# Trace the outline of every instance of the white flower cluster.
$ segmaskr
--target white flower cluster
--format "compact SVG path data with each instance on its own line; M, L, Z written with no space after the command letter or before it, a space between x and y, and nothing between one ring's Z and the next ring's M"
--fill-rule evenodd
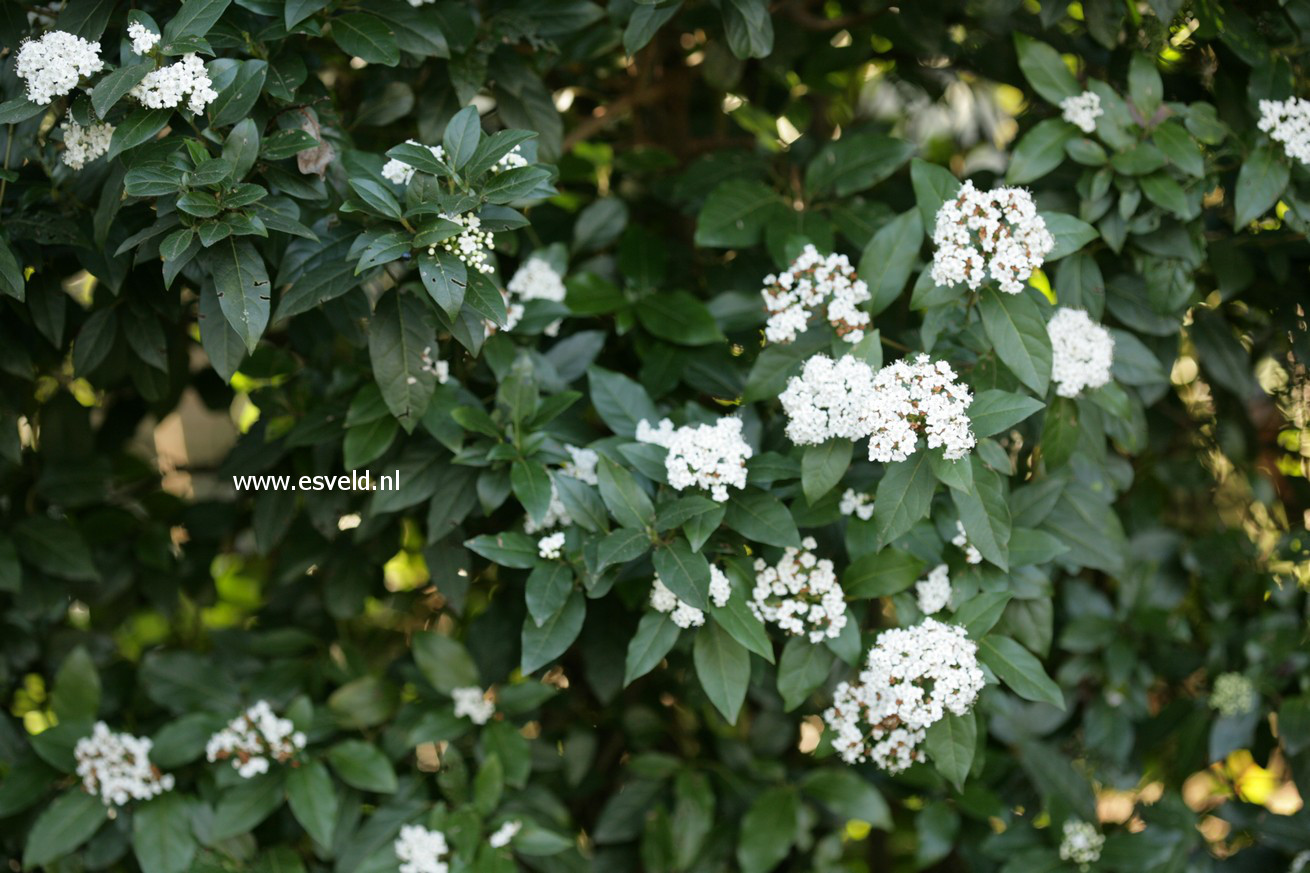
M916 583L917 606L924 615L932 615L938 613L950 603L952 592L948 565L940 564L928 573L927 578Z
M1209 702L1210 706L1224 716L1235 716L1247 714L1254 710L1257 702L1257 695L1253 684L1250 679L1237 672L1227 672L1216 677Z
M87 164L108 152L115 126L105 123L93 123L88 127L83 127L71 118L71 113L61 125L65 147L62 159L64 164L74 171L79 171Z
M1047 330L1052 346L1052 380L1056 386L1056 394L1065 397L1077 397L1085 388L1098 388L1110 382L1114 351L1114 338L1107 329L1093 321L1083 309L1059 307L1047 325Z
M590 485L598 485L597 466L600 457L594 450L567 445L565 449L571 455L571 460L561 465L560 474L574 478ZM573 521L561 499L558 490L552 480L551 498L547 511L541 522L535 522L529 515L524 522L524 532L530 535L558 526L569 526Z
M1004 187L985 192L976 190L971 181L965 181L955 199L947 200L937 212L933 238L935 247L931 277L938 287L963 284L976 291L990 273L1003 291L1013 294L1021 293L1025 282L1042 263L1055 244L1029 193L1025 189Z
M1099 96L1095 92L1085 91L1078 95L1067 97L1060 102L1059 106L1062 111L1063 120L1076 126L1084 132L1089 134L1094 132L1096 128L1096 119L1104 114Z
M202 60L194 53L187 53L177 62L149 72L128 94L149 108L172 108L180 105L184 97L189 97L187 107L194 114L201 114L207 105L218 97Z
M28 99L34 104L46 105L56 98L67 94L77 87L81 79L103 70L103 62L99 55L99 42L91 42L64 31L49 31L38 39L25 41L18 51L15 68L16 75L25 82Z
M678 598L662 581L657 573L653 581L650 601L652 608L661 613L668 614L677 626L685 629L702 626L704 622L704 611L691 606ZM710 565L710 575L709 596L712 603L719 608L726 606L731 596L731 585L727 577L718 567Z
M510 820L502 824L496 831L492 833L488 839L489 845L494 849L502 848L508 845L521 829L522 825L521 821L517 820Z
M416 168L400 160L391 158L383 167L381 171L382 176L397 185L408 185L411 181L416 172ZM445 161L445 154L442 146L426 146L437 161ZM422 148L423 144L410 138L405 143Z
M920 746L928 727L950 712L962 716L973 705L986 680L977 660L977 648L960 626L944 624L928 617L920 625L883 631L868 654L866 665L855 685L843 682L835 690L833 706L824 712L825 723L834 733L833 746L844 761L852 764L869 760L894 774L925 758Z
M233 766L244 779L269 771L270 761L285 763L293 758L307 744L304 733L297 731L289 719L277 717L267 701L260 700L231 721L225 728L211 736L206 746L206 757L209 762L231 759Z
M521 146L515 145L512 150L504 155L496 161L492 168L493 172L497 173L512 169L523 167L528 165L528 161L521 153Z
M1063 827L1063 838L1059 850L1060 860L1070 861L1078 865L1080 870L1084 873L1090 869L1090 865L1098 861L1106 839L1104 835L1100 834L1094 824L1075 819L1065 820Z
M1288 869L1287 873L1302 873L1310 864L1310 850L1303 850L1294 856Z
M869 301L871 296L866 283L858 278L845 255L833 254L821 257L813 245L807 245L786 272L765 276L762 294L766 309L770 313L765 329L765 335L768 342L789 343L808 330L811 318L820 311L841 338L850 343L857 343L864 338L864 331L870 322L869 314L859 309L859 304Z
M400 873L448 873L449 865L440 859L450 851L443 832L430 830L420 825L406 825L401 828L400 833L393 845L395 856L400 863L399 868Z
M1287 155L1304 164L1310 164L1310 100L1293 97L1285 101L1261 100L1259 106L1261 117L1257 127L1275 141L1282 144Z
M982 562L982 555L976 547L969 543L966 531L962 522L956 520L956 534L952 539L951 543L965 552L966 560L969 564L977 564Z
M814 553L817 543L811 536L802 540L802 548L788 547L776 566L769 566L762 558L755 561L756 581L749 606L754 615L763 622L772 622L792 635L805 635L812 644L838 637L847 623L844 591L839 584L832 560L818 558Z
M720 502L728 501L728 487L745 488L747 476L746 460L754 453L742 436L742 422L738 417L721 417L714 425L702 424L675 428L670 420L664 419L654 428L645 419L639 423L636 434L637 441L659 445L668 449L665 464L670 486L679 491L689 487L696 487L710 490L713 499Z
M869 460L886 462L906 460L918 447L918 433L924 433L929 448L943 447L945 459L956 460L966 457L976 442L967 412L973 398L969 388L956 380L956 374L945 361L934 362L922 353L911 363L904 359L884 367L875 375L869 402Z
M153 742L148 738L112 732L104 722L96 722L91 735L78 740L74 748L77 775L82 779L84 789L90 794L99 796L106 806L123 806L133 799L146 800L174 788L174 776L163 774L148 761Z
M564 532L560 531L541 538L538 542L538 551L541 558L549 560L556 560L562 557L562 550L565 544L566 536Z
M495 712L495 701L487 699L485 692L477 687L465 687L452 690L451 694L454 705L454 714L456 718L467 717L476 725L484 725L491 719Z
M135 21L128 24L127 32L132 44L132 50L135 54L143 56L153 49L159 42L162 37L152 31L141 22Z
M868 364L852 355L843 356L835 361L823 354L816 354L806 361L800 375L792 377L779 398L788 419L786 435L796 445L820 444L834 438L857 440L868 435L872 403L874 372Z
M434 357L432 346L426 346L421 355L421 370L434 375L439 384L446 384L449 379L449 363Z
M546 300L552 302L561 302L565 299L566 291L562 278L545 259L533 256L521 265L508 284L506 331L513 330L525 313L524 303L533 300ZM549 336L554 336L561 322L557 321L546 327L545 333Z
M870 520L875 512L874 500L872 495L849 488L844 492L839 505L839 510L843 516L855 516L864 521Z
M462 214L441 213L439 217L458 224L462 227L459 232L429 247L428 254L434 256L438 245L447 252L453 253L470 268L484 274L494 273L494 266L487 262L487 252L494 247L494 232L482 230L480 217L471 212Z

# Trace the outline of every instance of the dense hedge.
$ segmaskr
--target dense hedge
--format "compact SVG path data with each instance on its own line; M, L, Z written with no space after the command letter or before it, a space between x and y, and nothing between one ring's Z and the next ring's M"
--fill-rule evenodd
M1307 611L1310 442L1306 274L1310 263L1310 104L1302 104L1310 2L947 0L665 0L462 2L455 0L72 0L0 7L0 686L0 847L13 869L87 870L584 871L1279 871L1310 858L1310 685ZM179 421L220 448L178 465L153 453ZM400 476L400 489L359 492L326 480L361 470ZM235 479L284 475L295 491ZM835 296L805 305L808 282Z

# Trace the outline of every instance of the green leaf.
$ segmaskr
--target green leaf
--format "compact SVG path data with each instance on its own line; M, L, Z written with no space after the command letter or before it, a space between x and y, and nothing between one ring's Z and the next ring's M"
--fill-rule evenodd
M1272 146L1265 144L1253 150L1242 164L1238 175L1234 206L1234 224L1239 230L1263 215L1276 204L1289 182L1290 172L1288 165L1279 158Z
M1047 213L1041 215L1055 241L1055 245L1044 261L1050 263L1077 252L1090 242L1099 236L1098 231L1091 225L1073 216L1061 213Z
M977 457L968 460L973 464L973 488L966 490L951 488L950 493L968 537L969 543L979 550L984 558L1004 571L1009 570L1008 547L1011 523L1003 481L1000 476L986 467Z
M666 546L656 549L653 554L655 569L661 581L682 601L697 609L706 609L710 579L710 567L704 556L692 550L683 539L678 538Z
M411 645L415 662L422 674L435 689L449 696L455 689L481 685L478 669L468 651L461 643L449 636L433 631L424 631L413 635Z
M361 740L351 739L340 742L327 751L327 760L339 778L348 785L363 791L388 794L396 791L399 784L391 763L383 753L373 744Z
M1063 711L1065 707L1064 698L1059 686L1047 675L1041 663L1035 656L1013 639L998 634L990 634L979 641L979 658L994 674L1019 696L1030 701L1050 704Z
M190 868L196 854L197 844L192 832L189 811L182 795L170 791L135 806L132 817L132 843L135 856L143 873L182 873Z
M978 392L968 410L974 434L979 439L1006 431L1028 418L1044 407L1042 402L1026 395L994 389Z
M766 0L724 0L721 7L728 44L734 55L742 59L767 57L773 51L774 37L772 18Z
M684 291L652 293L638 301L635 312L643 327L657 337L679 345L699 346L722 341L724 338L710 312L701 301Z
M174 111L170 109L155 109L139 108L134 110L114 128L107 157L111 159L121 153L153 139L168 123Z
M482 138L482 132L480 118L477 108L473 106L467 106L456 113L447 124L443 137L443 144L446 160L454 170L461 170L473 156Z
M1298 755L1310 746L1310 696L1303 695L1284 699L1278 711L1278 730L1280 742L1289 755Z
M872 783L848 768L837 768L812 769L803 776L800 784L802 792L844 819L861 821L880 829L890 831L893 825L890 809L886 801Z
M24 97L19 97L0 103L0 124L18 124L46 111L47 107L30 102Z
M65 658L56 675L51 698L51 707L60 722L83 721L93 721L98 713L101 696L101 682L94 663L85 648L79 645Z
M779 662L777 676L778 691L782 697L786 711L791 711L799 707L827 679L835 659L833 654L827 647L812 644L802 637L793 636L786 642Z
M544 465L536 461L528 461L520 459L513 463L511 469L511 485L514 493L531 518L538 522L543 520L550 505L552 489L550 476Z
M876 134L854 134L829 142L807 166L805 184L811 196L820 196L832 193L843 198L871 188L888 178L904 165L915 151L913 143ZM958 182L954 182L954 188L958 188Z
M1152 133L1153 142L1162 152L1170 163L1189 176L1198 178L1204 176L1204 157L1197 143L1182 124L1169 120L1157 126Z
M80 533L67 522L43 516L32 516L22 520L13 528L14 540L19 554L23 560L54 576L77 581L98 581L100 576L92 560L91 555Z
M873 524L880 545L886 545L902 536L918 521L928 516L936 483L927 450L917 452L905 461L888 464L876 491Z
M0 237L0 292L21 302L25 301L26 293L26 287L24 274L12 249L4 240Z
M1041 121L1023 135L1014 149L1006 176L1007 183L1014 185L1026 184L1041 178L1059 166L1064 161L1066 144L1077 136L1077 129L1062 120L1053 118Z
M435 337L428 316L427 307L415 296L398 290L382 296L369 322L368 342L373 374L388 408L407 433L411 432L422 418L436 387L436 375L422 365L424 352L435 345Z
M107 818L109 810L98 797L86 793L78 786L63 793L45 808L36 819L27 835L23 855L23 866L28 869L43 867L74 852L97 831Z
M482 194L490 203L505 204L526 198L546 186L552 174L549 169L539 166L525 166L502 171L494 175L482 188ZM551 193L554 189L548 189L545 193Z
M660 417L645 388L626 376L594 366L587 370L590 399L598 415L615 434L630 438L634 438L639 421L645 420L654 425L658 423Z
M331 36L340 48L348 54L368 62L394 66L399 63L400 53L394 33L382 19L368 13L356 12L333 17L331 24Z
M1161 104L1163 97L1163 85L1161 77L1153 59L1144 53L1135 52L1130 61L1128 79L1130 97L1144 119L1151 119Z
M280 773L269 773L243 781L223 792L216 805L210 833L210 841L217 842L250 832L280 807L284 800L283 781Z
M792 515L777 497L765 491L753 490L741 493L734 493L727 504L724 523L748 539L758 543L782 547L799 547L801 539Z
M833 439L819 445L805 447L802 461L802 482L804 493L808 502L814 504L840 482L848 469L853 452L853 444L850 440L840 439Z
M642 615L636 632L629 642L627 650L623 683L625 687L651 671L668 653L676 642L681 630L667 614L649 610Z
M865 247L859 262L858 272L868 285L872 298L867 308L874 316L886 309L902 292L917 261L923 238L923 225L919 210L909 210L889 222L879 229Z
M759 242L761 233L773 206L781 202L773 190L757 182L742 180L732 180L723 183L712 191L699 212L694 242L699 246L714 248L736 248L749 246Z
M693 659L699 681L708 698L729 724L735 724L745 696L750 677L750 656L746 649L717 623L709 623L697 631L693 649Z
M268 74L268 62L260 59L249 59L240 62L230 83L223 85L217 84L218 76L215 77L218 95L206 109L211 127L220 127L233 124L247 117L261 93Z
M608 534L597 546L597 571L602 570L615 564L625 563L644 555L651 547L650 538L645 530L630 528L621 528Z
M601 455L597 470L601 497L611 514L621 526L642 529L655 523L654 505L629 471Z
M296 819L315 842L324 847L332 847L339 808L339 800L327 768L318 760L306 760L288 774L286 787L289 807Z
M465 545L474 552L504 567L526 569L533 567L538 559L538 549L535 541L524 534L513 532L504 532L496 535L484 534L466 541Z
M974 715L971 711L962 716L948 712L926 730L925 747L938 772L960 792L964 791L964 783L972 766L977 740L977 727Z
M926 566L925 562L907 553L891 548L886 548L862 556L853 561L842 576L842 587L848 598L867 598L888 597L906 590L918 580Z
M454 254L439 250L434 256L422 252L417 258L423 285L435 303L452 319L458 314L463 304L468 284L467 266Z
M1012 600L1012 594L1006 590L1001 592L983 592L973 597L956 609L953 618L955 622L965 627L970 637L980 639L999 621L1004 612L1006 605Z
M109 73L99 80L91 92L91 103L97 115L103 119L111 108L149 73L155 69L155 61L145 61L141 63L125 66Z
M1058 53L1048 45L1018 32L1014 32L1014 40L1020 67L1025 77L1039 95L1056 107L1065 98L1080 94L1082 89Z
M771 641L763 624L751 611L741 594L734 591L725 606L719 607L710 602L707 610L712 619L722 627L749 651L758 654L770 663L774 663L774 655Z
M791 787L781 786L768 789L760 793L742 819L736 855L741 873L765 873L775 868L788 856L795 841L798 827L799 805L795 791Z
M1068 547L1055 536L1046 532L1027 528L1014 528L1011 533L1009 548L1010 563L1012 567L1041 564L1046 563L1068 552Z
M1052 362L1051 345L1044 318L1038 304L1027 290L1018 294L1009 294L989 287L982 294L980 308L984 329L998 356L1017 378L1040 396L1045 396L1049 385Z
M521 669L524 674L530 674L553 661L565 652L580 633L586 614L585 598L581 591L575 590L561 609L539 626L530 618L524 620L521 637L522 654Z
M1085 484L1074 482L1065 487L1051 512L1040 526L1053 534L1070 549L1061 559L1078 566L1094 568L1113 575L1122 571L1128 547L1126 537L1119 517L1103 497Z
M270 282L262 257L250 242L229 238L206 252L207 263L220 308L229 325L244 342L247 350L252 354L269 321L270 305Z
M947 200L956 197L961 186L960 180L947 168L917 158L911 161L911 180L922 223L922 228L930 232L936 225L936 215L940 208Z
M166 46L182 37L205 37L229 6L230 0L184 0L181 6L164 27L162 33L162 43Z
M564 606L573 590L574 574L569 565L555 561L538 563L526 581L525 596L529 614L538 625L542 624Z
M0 591L11 593L18 593L22 587L22 569L18 557L18 553L12 538L0 533Z

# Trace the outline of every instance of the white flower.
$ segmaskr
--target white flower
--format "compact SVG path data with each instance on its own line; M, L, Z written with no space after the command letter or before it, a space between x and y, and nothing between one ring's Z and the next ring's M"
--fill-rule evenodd
M1303 850L1293 857L1292 861L1288 869L1287 873L1302 873L1310 864L1310 850Z
M218 97L202 60L195 53L187 53L177 62L150 72L130 91L130 95L149 108L172 108L180 105L184 97L189 96L188 109L195 114L203 113L205 106Z
M833 706L823 713L826 726L834 732L833 746L844 761L852 764L868 760L893 773L906 769L914 762L925 760L920 746L928 727L949 713L964 715L974 703L986 680L977 660L977 645L966 637L964 628L927 618L916 627L883 630L868 653L866 665L856 684L842 682L835 691Z
M864 330L870 323L869 313L859 310L858 305L871 299L871 295L865 282L859 279L846 256L834 254L821 257L813 245L807 245L786 272L765 277L762 293L766 309L770 314L764 331L768 342L789 343L808 330L811 319L819 314L833 326L839 337L850 343L857 343L864 338Z
M911 364L904 359L882 368L874 377L868 421L870 426L869 460L886 462L906 460L917 449L919 432L925 434L929 448L943 447L945 459L957 460L968 455L976 442L967 412L973 397L967 386L956 381L956 375L949 364L941 361L933 362L925 355L919 355Z
M521 154L521 146L515 145L512 150L504 155L496 161L492 168L493 172L498 173L507 170L527 166L528 162L526 158Z
M421 370L430 373L435 376L438 384L446 384L449 379L449 363L433 357L433 350L431 346L426 346L421 355Z
M260 700L234 719L223 729L211 736L206 747L206 759L211 762L230 759L233 766L244 779L269 771L270 762L285 763L293 759L306 743L306 736L297 730L290 720L276 715L267 701Z
M1079 95L1067 97L1059 103L1063 119L1079 128L1085 133L1093 133L1096 128L1096 119L1104 114L1099 97L1095 92L1085 91Z
M148 760L152 742L149 738L137 737L130 734L111 732L105 722L96 722L91 735L78 740L74 748L77 775L82 779L84 790L93 795L99 795L105 806L123 806L133 799L146 800L173 788L174 780L173 776L160 773Z
M835 361L823 354L816 354L806 361L800 375L791 378L779 398L788 419L786 435L796 445L816 445L835 438L857 440L869 434L874 372L866 362L849 355Z
M438 245L444 250L454 254L470 268L484 274L494 273L494 266L488 262L487 252L494 247L494 233L481 229L481 220L473 212L461 214L441 213L439 217L460 225L461 229L438 243L429 246L428 255L435 255Z
M1054 239L1037 211L1031 196L1025 189L1003 187L984 192L976 190L971 181L965 181L955 199L947 200L937 212L933 239L935 247L931 277L939 288L963 283L975 291L990 274L1004 292L1020 294L1026 281L1042 264L1046 255L1054 248Z
M400 833L393 845L395 856L400 863L399 868L400 873L448 873L449 866L440 858L448 853L449 849L445 836L442 832L430 830L420 825L406 825L401 828Z
M956 527L957 533L952 539L952 544L965 551L966 561L970 564L977 564L982 562L982 556L978 549L968 542L967 534L962 522L956 520Z
M657 611L664 614L669 614L675 625L684 629L702 626L705 620L703 611L692 606L679 599L662 581L656 573L653 582L650 597L650 605Z
M426 4L433 3L437 0L408 0L409 4L414 8L418 8Z
M565 449L572 458L560 466L559 474L577 479L587 484L598 485L597 467L600 456L593 450L565 444ZM560 497L557 487L552 480L551 499L544 517L540 522L536 522L529 515L524 522L524 532L530 535L558 526L566 526L572 524L573 520Z
M1058 395L1065 397L1076 397L1086 388L1098 388L1110 382L1114 351L1114 339L1108 330L1093 321L1084 310L1060 307L1046 326L1053 352L1052 377Z
M487 699L484 691L476 686L452 689L451 695L454 703L454 714L456 718L467 717L476 725L484 725L491 719L495 712L495 702Z
M847 622L844 590L839 585L832 560L817 558L813 551L818 545L811 536L802 540L802 549L788 547L776 566L770 566L762 559L755 560L756 582L748 607L763 622L772 622L790 634L806 636L812 644L838 637Z
M1275 141L1282 144L1288 156L1304 164L1310 164L1310 101L1296 96L1285 101L1261 100L1259 106L1261 117L1257 127Z
M132 42L132 50L135 54L144 56L160 42L160 35L155 33L139 21L130 22L127 29L128 35Z
M725 607L730 599L732 591L731 583L727 577L717 566L710 565L710 574L709 596L714 605L720 608Z
M62 158L63 162L74 171L80 171L85 164L98 158L108 152L115 126L104 123L94 123L87 127L83 127L73 120L70 113L61 126L63 133L65 148Z
M1098 861L1106 838L1098 832L1095 825L1076 819L1065 820L1063 827L1063 839L1059 849L1060 859L1078 864L1080 871L1090 870L1090 865Z
M81 79L101 71L104 65L99 55L99 42L91 42L64 31L50 31L38 39L25 41L18 51L15 68L16 75L25 82L28 99L35 104L46 105L57 97L69 94L79 83Z
M520 830L522 826L521 821L514 820L504 822L489 838L488 842L491 847L497 849L507 846Z
M562 550L565 543L565 534L561 531L541 538L538 542L538 550L541 558L549 560L555 560L561 558L562 554Z
M933 615L945 608L951 601L952 591L947 564L940 564L927 574L927 578L916 583L917 606L924 615Z
M1227 672L1216 677L1210 698L1209 705L1224 716L1234 716L1248 714L1255 709L1258 697L1253 684L1250 679L1237 672Z
M555 302L562 302L565 298L566 290L560 274L543 258L534 256L527 259L518 269L506 287L510 293L518 296L520 300L527 301L540 299Z
M864 521L870 520L874 513L874 500L872 495L849 488L844 492L839 505L839 509L843 516L855 516Z
M381 171L383 177L398 185L408 185L417 171L414 167L400 160L392 158L383 167ZM441 145L427 147L435 159L439 161L445 161L445 153ZM422 148L423 144L410 138L405 143Z
M728 501L728 487L745 488L747 476L746 460L752 456L752 450L742 437L742 421L730 416L721 418L714 424L691 425L675 428L666 418L654 429L644 420L639 423L636 435L637 440L663 446L668 449L665 463L669 485L679 491L689 487L709 489L713 499L720 502Z

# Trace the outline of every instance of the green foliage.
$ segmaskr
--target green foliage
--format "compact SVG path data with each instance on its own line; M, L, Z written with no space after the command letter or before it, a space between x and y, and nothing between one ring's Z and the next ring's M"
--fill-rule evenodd
M1096 871L1284 870L1310 843L1305 814L1285 799L1310 793L1310 673L1306 655L1310 452L1304 278L1310 259L1310 174L1260 123L1261 102L1301 94L1310 2L884 2L405 0L71 0L0 12L0 376L0 848L14 869L185 871L395 871L400 828L417 823L446 835L451 873L952 870L1010 873L1071 869L1058 850L1066 822L1092 821L1107 837ZM926 727L922 762L898 774L840 758L824 717L841 683L856 683L879 633L924 618L915 585L944 565L953 599L935 618L965 629L987 682L976 703ZM922 444L904 461L870 462L864 439L793 444L778 396L813 355L851 356L875 369L921 352L948 363L970 389L974 449L963 459ZM935 219L964 183L1028 186L1055 247L1019 293L933 281ZM809 246L844 255L869 292L863 338L850 343L820 318L791 343L765 341L760 289ZM833 565L847 624L831 637L792 636L754 610L756 572L804 544ZM173 788L112 810L83 788L75 747L97 721L151 741L150 760ZM637 438L648 426L710 424L733 414L751 453L724 499L679 480L667 445ZM52 29L99 41L104 68L46 107L30 103L15 62L22 43ZM1059 306L1083 309L1115 338L1111 382L1066 397L1048 325ZM208 754L211 736L263 699L305 740L252 778ZM195 53L215 93L204 109L145 105L133 89ZM1216 712L1207 696L1222 672L1250 680L1250 709ZM1103 109L1090 132L1066 121L1059 103L1090 91ZM105 152L73 170L77 132L102 124ZM1098 823L1098 792L1137 804ZM161 36L144 54L133 51L129 22ZM685 609L655 608L654 577ZM1198 801L1193 774L1220 776ZM490 837L509 822L521 826L506 846Z

